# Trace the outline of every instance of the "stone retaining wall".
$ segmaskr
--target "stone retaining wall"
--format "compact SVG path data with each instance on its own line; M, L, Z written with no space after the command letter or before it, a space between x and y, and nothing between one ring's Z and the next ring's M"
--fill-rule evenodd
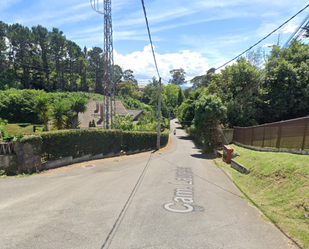
M27 142L23 143L19 142L15 142L15 151L17 159L18 169L19 173L27 173L39 170L41 170L41 148L38 148Z

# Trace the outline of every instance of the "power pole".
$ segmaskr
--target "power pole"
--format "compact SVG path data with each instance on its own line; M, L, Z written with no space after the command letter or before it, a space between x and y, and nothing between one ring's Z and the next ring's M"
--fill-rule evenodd
M104 47L103 51L104 55L105 71L103 79L103 83L105 84L105 102L106 112L105 119L106 129L110 129L110 123L112 124L115 118L116 109L115 96L115 82L113 82L113 70L114 66L113 51L112 23L111 10L111 0L104 0L103 2L99 0L90 0L91 6L96 12L104 16Z
M161 113L161 76L159 79L159 89L158 104L158 120L157 135L157 150L161 149L160 148L160 129Z

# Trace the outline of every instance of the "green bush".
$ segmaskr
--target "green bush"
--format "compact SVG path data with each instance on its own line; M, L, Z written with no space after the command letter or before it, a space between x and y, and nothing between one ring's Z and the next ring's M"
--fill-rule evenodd
M42 160L50 160L57 159L68 156L79 157L90 154L91 155L96 155L101 153L106 154L120 149L121 143L121 131L112 130L94 129L88 130L67 130L47 132L41 133L42 141Z
M156 148L157 138L157 133L153 132L139 132L123 131L122 134L122 147L124 151L128 151L130 150L134 151L138 149L140 149L139 150L152 148L152 149ZM163 147L167 144L169 136L169 132L163 132L165 133L161 133L160 140L160 146Z
M139 150L152 148L156 148L156 144L157 134L153 132L123 132L119 130L89 129L87 130L66 130L45 132L40 134L42 139L42 161L47 161L69 156L73 156L73 158L79 157L90 154L90 155L105 154L112 152L118 153L122 147L126 151L132 150L133 151L139 149ZM169 137L169 132L161 133L160 144L162 148L167 144Z

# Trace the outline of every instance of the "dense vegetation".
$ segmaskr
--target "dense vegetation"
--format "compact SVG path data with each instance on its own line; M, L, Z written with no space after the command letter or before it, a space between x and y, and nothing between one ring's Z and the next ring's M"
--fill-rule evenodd
M57 90L60 91L81 91L103 93L102 79L105 72L103 49L96 47L89 49L85 47L82 49L74 42L66 38L62 31L56 28L50 31L40 25L30 29L19 24L8 25L0 21L0 91L11 88L26 89L37 89L49 92ZM114 65L114 81L118 82L130 80L137 85L131 70L127 70L123 71L118 65Z
M226 116L220 120L225 126L248 126L285 120L309 115L309 45L294 40L288 48L281 49L277 46L273 46L269 56L265 58L260 50L256 52L252 52L245 57L241 57L233 64L216 73L214 69L208 70L207 74L192 78L193 88L185 91L186 99L178 110L178 115L182 124L190 126L196 113L196 102L204 95L215 95L221 99L223 105L227 107Z
M309 45L294 40L288 48L273 47L269 55L265 56L262 50L252 51L245 57L241 57L234 63L219 71L212 68L204 75L194 77L191 81L193 87L184 91L180 87L186 82L185 72L182 68L170 70L171 78L168 85L162 85L162 115L166 118L176 113L182 125L190 127L192 132L203 138L204 142L215 144L215 134L206 138L205 130L213 131L215 126L220 123L227 127L240 126L248 126L300 117L308 115L309 105ZM10 123L17 123L28 122L34 124L45 124L49 120L53 120L53 126L58 129L69 128L74 128L78 126L76 118L78 113L83 111L82 102L92 99L103 99L103 86L102 77L104 73L104 56L101 48L82 49L74 42L66 39L63 33L56 28L50 31L39 25L30 29L19 24L10 25L0 22L0 91L0 117ZM145 88L142 94L138 92L138 83L130 69L124 70L115 64L114 69L114 81L117 82L116 93L117 99L121 100L127 109L142 109L154 117L147 117L140 121L139 127L133 124L130 118L119 118L115 125L124 130L154 130L156 119L159 85L158 80L154 77ZM205 97L210 95L214 97Z

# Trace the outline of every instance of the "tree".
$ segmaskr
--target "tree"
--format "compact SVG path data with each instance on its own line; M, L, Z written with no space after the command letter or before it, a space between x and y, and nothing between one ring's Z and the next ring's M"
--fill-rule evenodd
M7 25L1 21L0 22L0 89L4 89L8 88L13 87L15 82L16 82L14 78L14 71L11 66L11 64L9 60L7 60L7 54L8 56L7 49L8 47L5 41L5 40L7 36L8 25Z
M50 47L49 36L48 30L40 25L31 28L34 36L34 41L36 44L39 51L39 58L41 58L41 62L39 66L44 68L44 72L46 77L47 82L47 86L46 88L49 92L51 91L49 74L50 74L49 68L49 64L50 58L49 60L49 55L51 51ZM45 89L45 87L43 83L42 82L41 89Z
M122 82L123 74L122 68L118 65L114 65L113 70L113 80L112 80L115 85L116 89L115 90L115 94L117 94L118 96L119 90L119 83Z
M120 114L116 114L116 116L115 121L114 121L112 126L114 129L118 129L127 131L131 131L135 130L135 124L133 122L133 117L129 115L127 115L124 117L123 118Z
M152 104L156 101L158 100L159 83L154 76L151 82L150 80L149 82L144 89L143 94L143 99L142 101L147 104Z
M228 108L227 111L227 118L224 122L232 127L235 126L248 126L258 124L262 117L262 109L264 109L264 105L262 100L264 92L262 88L264 76L264 72L259 68L251 63L247 58L240 57L235 64L228 66L219 73L221 74L211 74L211 82L207 88L207 94L216 94Z
M80 90L88 92L89 88L87 82L87 62L88 54L87 47L85 46L80 57L79 56L79 61L80 65L79 70L80 70L79 73L81 77Z
M309 56L309 45L293 40L289 48L285 48L281 50L277 47L273 47L266 66L266 75L264 87L266 92L265 97L267 104L266 114L268 122L277 121L300 117L308 115L309 103L309 80L308 76L309 70L308 60Z
M186 83L185 78L186 71L185 73L184 69L180 68L181 69L174 69L170 71L170 75L171 73L172 78L173 79L169 80L169 83L177 85L181 85Z
M193 120L193 124L190 129L195 133L202 138L202 141L204 145L204 151L210 152L214 148L218 145L220 136L219 137L218 127L220 119L223 118L226 112L226 107L222 103L221 99L214 95L203 95L195 102L195 116Z
M101 48L97 47L93 47L92 49L88 51L88 57L89 71L91 79L93 79L95 83L95 92L98 93L103 94L103 82L104 68L104 64L103 51Z
M178 93L178 97L177 106L179 106L183 103L184 99L183 93L181 87L179 87Z
M10 53L11 58L14 63L15 73L19 69L20 65L22 70L21 78L21 82L24 88L29 89L30 87L30 80L29 67L31 64L31 60L30 53L32 46L32 35L29 28L23 26L19 24L14 24L8 27L8 37L10 41L11 51L11 55Z
M82 52L80 48L76 43L69 40L67 40L65 44L66 45L67 57L66 61L67 60L69 65L70 79L70 85L69 85L67 90L73 91L75 90L76 92L78 88L77 83L77 77L79 63L78 63L81 56Z
M194 118L195 114L195 101L191 99L187 99L178 107L177 112L177 116L179 121L182 126L186 126L190 127Z
M56 81L54 83L54 89L64 90L64 86L63 81L61 75L62 68L61 66L63 59L65 56L65 44L66 38L67 37L63 36L63 32L56 28L53 28L53 31L49 33L51 45L51 51L54 61L56 69L57 77Z
M136 79L134 78L133 71L130 69L128 69L124 71L123 74L123 80L126 81L132 82L130 83L136 88L138 87L138 83Z
M138 99L140 98L140 94L139 96L137 89L132 85L130 81L124 81L119 84L119 88L120 94L124 96L125 95L126 95L134 99Z
M71 101L70 108L70 109L73 114L73 118L71 126L72 129L75 129L78 125L78 117L79 113L84 113L87 109L87 99L84 98L79 96L73 96L70 101Z
M49 130L48 123L50 116L51 105L50 104L50 99L48 95L46 94L41 94L43 95L38 95L36 99L36 103L34 108L36 113L38 114L40 120L43 121L45 128L46 132L47 131Z
M4 54L7 48L6 43L5 45L5 41L7 25L1 21L0 22L0 58L3 59L5 58Z
M156 132L157 130L157 118L158 118L156 113L155 112L151 110L150 112L146 113L140 117L138 121L137 128L140 131L151 131Z
M180 86L177 86L173 84L168 84L164 89L164 93L163 93L166 97L165 102L167 106L171 107L171 111L172 110L177 107L178 101L179 89L181 90Z
M70 107L68 101L64 101L58 101L53 105L52 110L51 116L53 117L52 124L54 129L60 130L66 128L67 126L67 120L69 113Z

